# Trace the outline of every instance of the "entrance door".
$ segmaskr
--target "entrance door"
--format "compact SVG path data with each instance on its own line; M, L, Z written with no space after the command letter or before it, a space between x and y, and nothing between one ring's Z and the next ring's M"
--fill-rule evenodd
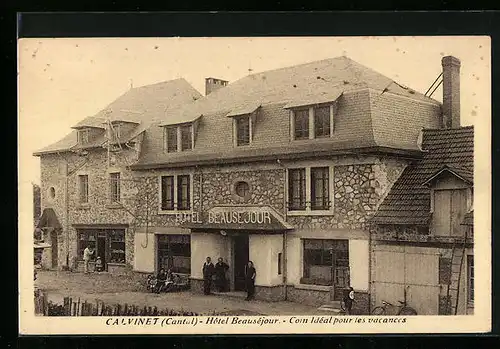
M51 247L52 263L52 268L57 268L58 264L58 248L57 231L53 230L50 234Z
M249 238L247 234L243 235L234 236L234 291L245 291L245 271L249 258Z
M107 269L106 248L106 237L99 234L97 241L96 251L97 253L95 257L101 257L102 263L103 266L105 270Z

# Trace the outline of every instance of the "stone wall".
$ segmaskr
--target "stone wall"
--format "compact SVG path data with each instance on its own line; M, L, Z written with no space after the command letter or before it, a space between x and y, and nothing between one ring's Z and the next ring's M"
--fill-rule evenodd
M221 205L268 205L283 213L284 208L284 197L285 193L284 172L283 168L275 170L243 171L225 172L217 171L205 173L202 176L202 184L203 195L202 206L204 210L210 209L211 207ZM250 192L247 198L241 198L235 194L234 186L239 181L244 181L248 183L250 188ZM194 181L195 191L199 198L199 186L200 174L197 174Z
M333 202L333 215L317 216L290 216L289 221L298 229L311 229L316 227L322 229L334 228L343 229L366 229L368 219L374 214L394 183L406 166L406 161L383 160L377 163L367 164L340 165L334 166L334 186L332 194L334 199Z
M284 287L282 286L275 286L271 287L267 286L255 286L255 299L258 300L270 301L272 302L283 301L285 297L284 292Z
M106 149L92 149L87 156L81 156L68 152L60 154L47 154L41 156L41 202L42 210L46 208L53 208L64 230L58 234L58 267L76 267L75 260L80 258L77 254L77 232L73 224L91 225L96 224L129 224L130 228L126 230L126 263L130 265L133 261L134 229L137 225L142 225L135 218L137 207L142 206L137 198L137 184L134 173L125 167L132 163L137 156L134 150L126 150L111 154L108 167L108 158ZM109 171L120 172L122 205L111 205L109 193ZM81 204L79 200L78 175L89 175L89 204ZM68 176L68 194L66 197L66 172ZM56 195L52 197L51 188Z

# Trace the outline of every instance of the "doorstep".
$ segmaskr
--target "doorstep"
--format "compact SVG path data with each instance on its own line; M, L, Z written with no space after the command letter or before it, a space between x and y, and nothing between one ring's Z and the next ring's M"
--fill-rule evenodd
M245 300L247 296L246 292L240 291L235 291L221 292L214 291L210 292L214 295L221 296L223 296Z
M330 302L325 304L319 307L318 310L327 311L336 313L340 313L339 314L344 312L341 308L341 306L340 301L332 301Z

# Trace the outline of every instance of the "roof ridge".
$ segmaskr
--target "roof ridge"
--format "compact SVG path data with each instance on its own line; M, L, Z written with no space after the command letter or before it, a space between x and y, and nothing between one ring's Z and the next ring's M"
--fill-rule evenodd
M451 131L458 131L463 130L474 129L474 125L469 125L465 126L462 126L454 128L424 128L423 131L426 132L432 132Z
M267 70L247 75L235 81L239 81L248 77L255 76L257 76L261 74L266 73L276 72L293 68L306 67L304 66L316 64L323 62L338 60L342 60L342 59L354 62L356 62L350 58L346 56L336 56L338 57L333 57L329 58L302 63L279 68Z

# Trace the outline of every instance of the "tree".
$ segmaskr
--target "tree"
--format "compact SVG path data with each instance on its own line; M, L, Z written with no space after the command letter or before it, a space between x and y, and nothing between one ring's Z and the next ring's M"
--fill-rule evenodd
M33 189L33 212L34 226L36 227L40 218L41 214L41 196L40 187L38 184L32 183Z

